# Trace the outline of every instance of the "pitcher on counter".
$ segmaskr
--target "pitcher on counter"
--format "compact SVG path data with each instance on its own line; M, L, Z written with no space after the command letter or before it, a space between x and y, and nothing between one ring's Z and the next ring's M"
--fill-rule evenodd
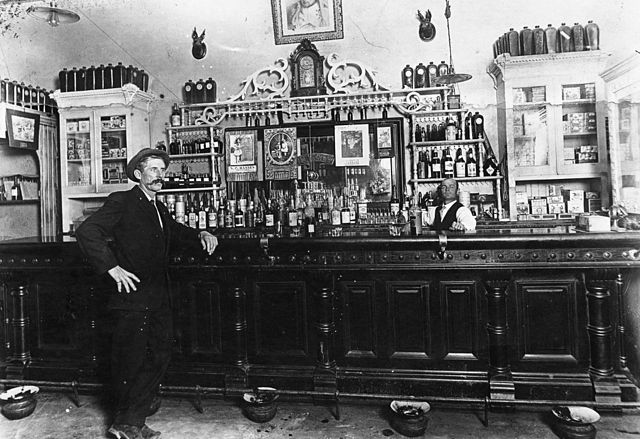
M107 274L116 282L108 304L114 315L111 360L111 375L114 395L115 415L108 432L119 439L144 439L157 438L161 434L146 425L146 418L154 413L161 403L156 394L171 357L171 341L173 337L171 304L168 275L168 261L169 249L179 244L198 243L210 255L218 245L216 237L205 231L198 231L175 221L164 204L156 201L156 193L162 188L163 180L170 159L165 151L145 147L127 163L126 172L128 178L139 184L130 190L111 193L102 207L81 224L75 233L80 247L99 274Z
M438 232L442 230L463 231L473 231L476 227L476 221L470 210L458 201L458 184L456 180L452 179L445 179L438 188L438 196L442 201L440 205L435 209L434 215L428 215L427 224Z

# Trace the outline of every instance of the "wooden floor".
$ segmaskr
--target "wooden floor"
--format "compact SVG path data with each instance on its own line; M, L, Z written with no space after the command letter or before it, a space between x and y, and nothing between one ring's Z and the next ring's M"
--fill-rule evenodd
M247 419L234 401L209 399L203 400L204 413L198 412L190 400L167 396L157 414L147 420L148 426L161 431L163 439L257 439L261 438L278 439L300 438L355 439L392 437L399 438L404 437L390 428L385 404L341 404L340 409L340 420L335 419L330 408L309 403L289 402L280 402L276 416L270 423L258 424ZM109 425L108 413L98 397L81 395L81 406L77 407L67 395L46 393L38 395L38 404L34 413L25 419L11 421L0 417L0 439L89 439L110 437L106 432ZM548 412L492 412L489 416L489 427L482 424L483 413L479 412L436 408L429 413L428 427L425 437L434 438L484 438L507 439L524 438L549 439L558 437L549 425L550 419ZM602 413L602 419L596 424L598 439L629 439L640 438L640 412L636 411L618 415Z

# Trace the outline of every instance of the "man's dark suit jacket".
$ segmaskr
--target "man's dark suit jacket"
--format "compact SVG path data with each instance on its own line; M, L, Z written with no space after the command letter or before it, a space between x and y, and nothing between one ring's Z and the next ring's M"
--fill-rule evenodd
M117 265L137 276L141 280L136 285L137 291L117 293L115 286L109 302L110 309L141 310L157 308L168 299L168 283L167 274L169 250L171 246L188 241L197 242L199 231L176 222L162 203L158 203L158 209L162 218L164 229L160 225L157 214L152 204L139 187L138 185L127 191L115 192L109 195L104 205L80 225L75 233L81 250L101 275Z

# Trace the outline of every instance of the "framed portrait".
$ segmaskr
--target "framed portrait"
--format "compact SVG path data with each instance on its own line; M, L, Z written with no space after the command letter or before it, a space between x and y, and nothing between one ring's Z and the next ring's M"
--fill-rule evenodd
M343 39L342 0L271 0L275 41L277 45L301 42L305 38L314 41L322 40Z
M370 149L369 128L369 124L358 124L354 125L338 125L334 126L335 142L336 167L355 166L368 166L370 158Z
M258 179L260 175L262 167L260 165L260 151L258 139L258 132L255 130L230 130L225 132L226 149L227 179L231 181L254 181Z
M375 157L380 159L383 158L389 158L394 156L394 144L396 137L396 124L380 124L376 126L375 149Z
M10 109L6 109L6 121L8 140L8 146L14 148L18 148L36 150L38 149L39 123L39 115Z
M298 144L296 132L296 128L290 127L285 128L265 129L264 134L265 174L266 178L270 180L283 180L297 178L298 164Z

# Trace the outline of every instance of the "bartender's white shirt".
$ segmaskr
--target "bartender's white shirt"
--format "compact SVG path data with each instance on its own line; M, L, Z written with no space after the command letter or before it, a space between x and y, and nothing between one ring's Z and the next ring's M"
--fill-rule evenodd
M456 213L456 221L464 225L465 229L471 231L476 230L476 221L471 212L467 207L461 206ZM451 207L456 201L455 200L443 205L440 211L440 220L442 221ZM435 219L429 216L428 221L428 225L432 225Z

